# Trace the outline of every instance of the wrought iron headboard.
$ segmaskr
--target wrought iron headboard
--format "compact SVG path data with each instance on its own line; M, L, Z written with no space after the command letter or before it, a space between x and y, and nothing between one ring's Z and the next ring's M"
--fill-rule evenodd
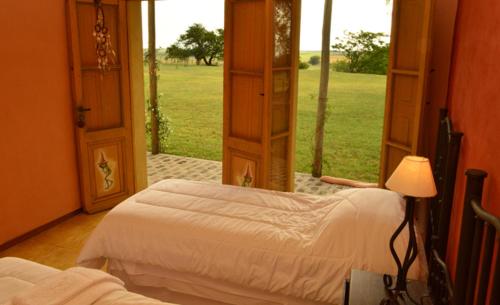
M484 179L487 177L487 173L481 170L474 169L470 169L466 171L467 179L467 183L462 220L459 248L456 271L455 292L452 304L457 305L474 304L481 305L486 304L488 291L491 291L490 299L488 304L500 304L500 255L496 256L495 269L492 270L492 264L495 246L495 242L500 236L500 218L493 215L484 210L481 203ZM493 279L490 286L490 276L493 271Z
M455 182L461 141L463 133L453 131L451 120L447 115L447 109L441 109L439 115L439 126L433 174L436 184L438 195L431 200L430 205L429 227L426 242L426 254L429 259L433 256L432 249L436 250L441 257L446 257L446 251L449 231L450 217L452 208Z
M461 305L470 304L485 305L487 301L487 296L490 291L489 305L500 304L500 259L500 255L497 255L495 264L492 266L495 245L495 241L500 237L500 219L484 210L481 203L483 186L487 173L481 170L471 169L466 171L467 181L460 235L459 247L456 268L455 286L453 290L446 264L442 260L438 252L433 248L429 266L429 276L428 283L431 297L434 305Z

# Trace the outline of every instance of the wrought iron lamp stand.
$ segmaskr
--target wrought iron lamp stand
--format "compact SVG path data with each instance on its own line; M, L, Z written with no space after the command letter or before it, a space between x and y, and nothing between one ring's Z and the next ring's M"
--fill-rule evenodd
M417 257L418 251L414 226L414 219L415 197L409 196L405 196L406 201L405 218L401 224L390 239L390 247L391 253L397 265L398 271L395 284L393 287L393 279L391 275L386 274L383 276L385 288L388 296L379 303L382 305L393 305L405 304L406 298L415 304L419 304L414 300L412 299L407 290L407 274L410 267ZM399 235L408 224L409 236L409 242L403 262L399 259L394 247L394 243Z

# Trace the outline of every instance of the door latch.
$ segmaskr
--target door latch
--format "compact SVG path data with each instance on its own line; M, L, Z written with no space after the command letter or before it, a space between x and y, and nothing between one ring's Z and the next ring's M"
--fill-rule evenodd
M80 128L84 128L86 124L85 112L91 111L91 108L87 108L82 106L78 106L77 109L77 126Z

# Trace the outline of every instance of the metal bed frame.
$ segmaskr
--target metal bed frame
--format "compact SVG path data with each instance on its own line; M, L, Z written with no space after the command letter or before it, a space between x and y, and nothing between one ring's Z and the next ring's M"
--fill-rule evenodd
M438 195L432 200L429 221L429 232L426 243L426 251L429 267L429 275L428 280L429 296L433 305L483 305L487 304L494 305L500 304L500 253L494 258L495 250L495 242L499 240L500 234L500 219L484 210L482 202L483 183L488 173L477 169L470 169L466 171L467 180L460 232L459 250L457 260L455 282L453 286L446 264L443 259L446 255L455 181L462 133L453 131L451 122L447 115L447 110L440 110L440 123L434 172Z

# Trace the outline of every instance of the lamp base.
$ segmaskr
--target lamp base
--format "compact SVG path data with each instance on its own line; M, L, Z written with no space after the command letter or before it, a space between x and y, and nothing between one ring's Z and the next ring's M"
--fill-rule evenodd
M403 305L405 304L403 294L401 293L395 293L385 297L379 304L380 305ZM400 299L401 301L401 302L399 301Z
M407 274L410 267L416 258L418 251L414 226L414 221L413 217L415 204L415 197L407 196L406 201L405 217L404 219L391 238L390 243L390 247L391 253L397 265L398 272L395 284L393 288L393 280L392 276L385 274L383 278L387 294L387 297L382 300L380 304L400 304L398 300L402 301L402 304L406 304L405 300L408 299L414 303L417 304L408 294L407 289ZM399 235L408 224L409 238L408 246L403 263L399 258L394 247L394 243ZM404 297L406 294L407 298Z
M417 305L419 305L419 303L418 303L411 298L407 292L401 291L394 291L388 290L388 295L378 304L381 305L404 305L408 304L407 301L408 300Z

